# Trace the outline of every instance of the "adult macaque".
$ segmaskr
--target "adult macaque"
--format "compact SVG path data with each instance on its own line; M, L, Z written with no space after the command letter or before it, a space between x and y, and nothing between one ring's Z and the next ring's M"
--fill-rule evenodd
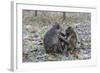
M54 24L56 25L53 25L51 29L48 31L47 32L44 37L44 47L46 51L46 53L62 53L62 49L61 42L59 38L60 33L61 29L59 24L57 23Z

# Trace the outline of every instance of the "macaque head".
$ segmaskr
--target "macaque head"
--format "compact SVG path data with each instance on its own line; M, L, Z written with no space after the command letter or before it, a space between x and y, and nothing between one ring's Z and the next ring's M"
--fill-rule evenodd
M68 36L73 32L73 28L69 26L65 31L66 35Z

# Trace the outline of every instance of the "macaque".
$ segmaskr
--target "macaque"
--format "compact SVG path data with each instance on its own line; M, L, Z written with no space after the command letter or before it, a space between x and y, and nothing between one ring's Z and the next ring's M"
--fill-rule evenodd
M67 45L67 51L71 54L77 55L76 54L77 50L76 46L77 42L77 36L73 28L72 27L68 27L65 31L66 33Z
M60 32L61 31L60 28L61 28L59 24L57 23L54 24L56 25L53 25L51 29L47 31L44 37L44 47L46 51L46 53L62 53L62 49L61 42L59 38Z

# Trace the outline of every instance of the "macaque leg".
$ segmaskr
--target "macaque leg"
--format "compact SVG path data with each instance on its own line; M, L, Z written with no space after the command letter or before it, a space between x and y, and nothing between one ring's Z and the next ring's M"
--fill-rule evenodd
M74 50L73 53L74 57L78 58L79 50Z

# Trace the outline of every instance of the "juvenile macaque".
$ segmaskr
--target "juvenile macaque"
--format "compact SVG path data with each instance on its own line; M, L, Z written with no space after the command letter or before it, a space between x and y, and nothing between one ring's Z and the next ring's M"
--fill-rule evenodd
M75 32L72 27L68 27L65 31L66 33L67 45L67 51L70 51L70 53L74 53L74 52L76 49L77 37L77 36Z

